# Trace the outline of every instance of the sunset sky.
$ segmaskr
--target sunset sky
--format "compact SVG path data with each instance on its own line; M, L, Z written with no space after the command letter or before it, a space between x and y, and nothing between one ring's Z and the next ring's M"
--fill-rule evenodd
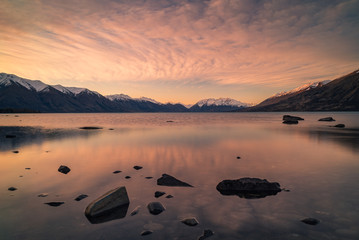
M64 86L85 87L105 95L123 93L135 97L147 96L162 102L181 102L185 104L192 104L203 98L229 97L244 102L257 103L278 92L292 89L308 82L332 79L353 71L359 68L359 0L292 0L242 0L191 0L185 1L171 0L0 0L0 72L12 73L24 78L40 80L48 84L60 84Z

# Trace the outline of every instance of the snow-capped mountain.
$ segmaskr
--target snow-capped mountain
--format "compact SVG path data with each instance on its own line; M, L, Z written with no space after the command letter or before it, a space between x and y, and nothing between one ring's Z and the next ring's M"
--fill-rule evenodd
M115 95L110 95L104 96L107 98L112 101L118 100L119 101L126 101L130 100L144 102L150 102L161 105L163 104L151 98L145 97L137 98L133 98L125 94L113 94Z
M7 86L14 84L16 84L25 87L26 89L35 91L39 92L43 90L49 86L47 85L42 82L38 80L30 80L18 77L18 76L12 74L0 73L0 85Z
M211 98L207 99L204 99L199 101L191 107L189 109L190 111L197 112L210 112L221 111L219 112L226 111L230 111L234 110L251 106L251 104L241 102L237 100L229 98L220 98L218 99Z

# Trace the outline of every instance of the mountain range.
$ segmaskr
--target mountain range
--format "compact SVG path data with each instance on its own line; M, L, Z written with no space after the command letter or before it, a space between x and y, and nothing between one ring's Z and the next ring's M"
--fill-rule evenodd
M48 85L38 80L30 80L22 78L12 74L0 73L0 112L110 112L218 112L241 111L359 111L359 72L358 70L335 80L310 83L299 87L287 92L278 93L272 96L255 106L228 98L210 99L203 99L190 107L186 107L179 103L175 104L169 103L164 104L150 98L145 97L139 98L133 98L124 94L119 94L104 96L96 92L85 88L67 87L59 85Z

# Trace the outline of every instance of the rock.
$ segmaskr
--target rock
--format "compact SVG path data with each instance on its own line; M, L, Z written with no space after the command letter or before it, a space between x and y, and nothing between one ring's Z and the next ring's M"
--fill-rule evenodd
M284 121L289 120L289 121L293 120L300 121L305 120L302 118L297 116L285 115L284 114L283 119Z
M286 124L298 124L298 121L296 120L285 120L281 123Z
M154 195L156 199L157 198L158 198L164 195L165 193L166 192L156 191Z
M85 211L85 215L91 223L101 223L109 221L116 219L125 218L129 205L129 200L125 186L122 186L109 191L98 198L92 202L88 205Z
M203 235L198 238L198 240L203 240L215 234L214 233L213 231L209 229L205 229Z
M11 191L16 191L18 189L14 187L9 187L8 190Z
M113 128L109 128L109 130L115 130Z
M198 225L199 222L198 221L196 218L187 218L182 220L181 221L181 222L189 226L194 226Z
M237 159L241 159L241 157L239 156L237 156Z
M340 128L344 128L346 126L343 124L338 124L333 127Z
M153 233L153 231L149 230L145 230L141 232L141 236L144 236L149 235Z
M157 215L163 212L164 210L165 212L165 207L159 202L152 202L148 204L147 207L150 213L154 215Z
M12 152L17 154L18 153L20 152L16 150L12 151Z
M171 120L168 120L165 122L169 123L173 123L175 121Z
M143 168L142 166L135 166L133 167L135 170L139 170Z
M321 118L317 121L334 121L336 120L331 117L324 117L326 118Z
M130 176L125 176L125 179L130 179L132 177Z
M37 196L39 197L47 197L48 195L48 193L42 193Z
M179 180L175 178L174 177L167 174L162 174L162 177L158 179L157 180L157 185L168 186L172 186L189 187L193 187L193 186L185 182Z
M166 198L169 198L167 199L172 198L174 197L171 195L167 195Z
M136 213L137 215L141 206L137 206L130 214L132 216L136 215Z
M86 127L81 127L78 129L87 130L95 130L102 129L102 127L88 126L84 126Z
M72 170L70 168L64 165L61 165L58 169L58 171L64 174L66 174L70 172Z
M270 195L275 195L281 191L280 184L276 182L269 182L265 179L253 178L240 178L242 179L230 180L224 180L217 185L216 189L223 195L236 195L242 198L252 199L255 198L263 198Z
M16 138L16 135L5 135L5 138Z
M30 170L32 168L25 168L25 170Z
M113 174L117 174L123 172L119 170L117 170L113 172Z
M147 179L152 179L154 177L147 176L149 177L144 177Z
M306 219L302 219L301 222L306 223L304 224L315 225L319 224L320 221L314 218L304 218Z
M63 202L48 202L43 204L46 204L53 207L57 207L62 205L63 204L65 203Z
M73 200L77 201L80 201L88 197L88 195L84 194L82 194L80 195Z

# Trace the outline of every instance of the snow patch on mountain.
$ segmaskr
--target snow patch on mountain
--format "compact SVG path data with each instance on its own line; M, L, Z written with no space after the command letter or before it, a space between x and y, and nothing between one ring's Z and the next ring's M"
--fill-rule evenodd
M218 98L220 99L208 98L210 99L205 99L201 100L194 105L198 105L200 107L205 106L203 105L210 106L228 106L243 107L247 107L252 106L252 104L244 103L234 99L228 98Z
M284 91L276 94L268 98L269 99L275 98L283 96L294 93L302 91L306 91L311 89L323 86L330 82L330 80L324 80L326 81L313 82L300 86L289 91Z
M0 85L7 86L8 86L14 83L22 86L28 89L29 90L31 90L39 92L43 90L49 86L38 80L30 80L22 78L19 77L13 74L0 73Z

